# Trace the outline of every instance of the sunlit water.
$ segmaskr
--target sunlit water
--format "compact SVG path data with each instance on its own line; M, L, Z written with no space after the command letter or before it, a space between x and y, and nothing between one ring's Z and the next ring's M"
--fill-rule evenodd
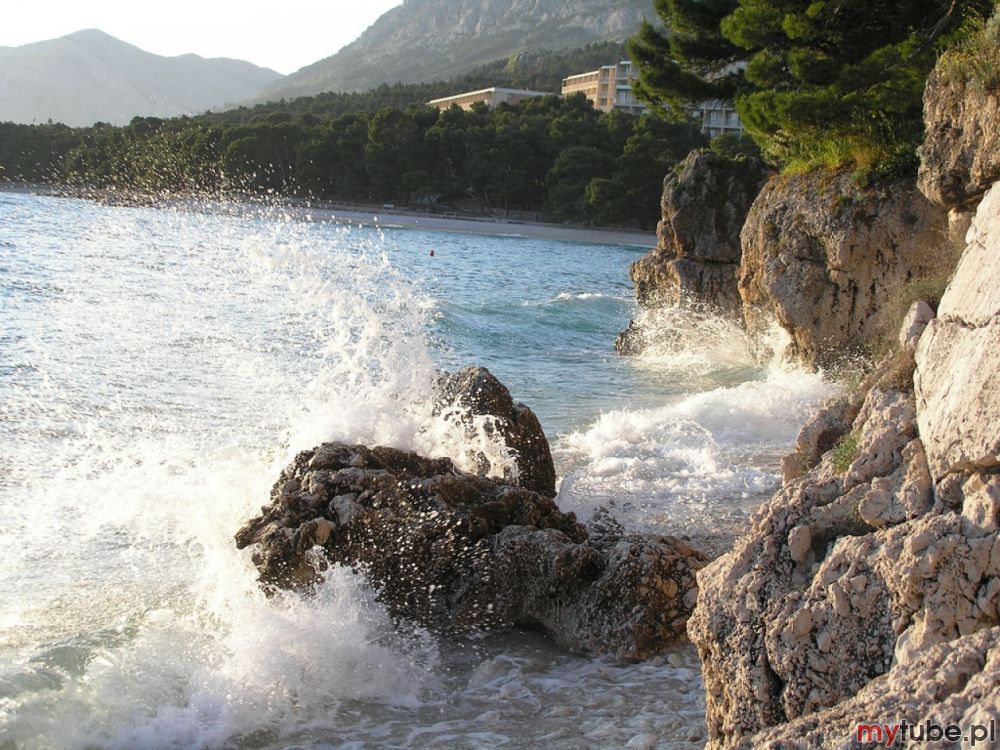
M261 596L248 555L235 549L231 535L264 503L278 471L298 451L329 439L394 446L463 459L465 431L431 415L431 383L440 368L485 364L538 413L552 442L562 482L559 504L584 518L606 504L631 528L726 538L777 484L776 465L804 418L832 389L817 376L756 364L742 333L720 320L689 324L677 313L662 320L673 343L636 360L615 356L611 342L633 313L627 267L643 250L522 239L351 228L286 220L276 210L252 217L100 206L82 201L0 193L0 749L40 748L691 747L702 743L702 687L694 650L684 645L646 664L626 665L564 653L529 633L446 640L421 631L397 632L361 578L335 568L315 598Z

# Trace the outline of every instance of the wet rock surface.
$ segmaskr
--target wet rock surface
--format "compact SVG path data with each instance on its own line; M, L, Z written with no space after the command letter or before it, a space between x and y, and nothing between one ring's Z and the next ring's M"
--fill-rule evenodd
M363 570L392 614L440 630L457 631L521 626L541 629L569 649L633 660L654 656L682 634L695 601L695 573L703 564L703 556L676 539L629 534L605 513L598 513L586 529L570 514L561 513L550 498L506 482L459 472L449 459L431 459L392 449L329 443L299 454L274 485L270 504L235 535L239 548L253 547L252 557L265 587L308 587L322 567L333 562Z
M683 303L730 314L739 313L740 301L737 285L741 254L740 231L749 208L764 182L765 170L759 161L750 158L728 159L707 150L699 150L691 153L665 180L661 203L662 217L657 227L658 247L629 267L638 303L646 308ZM616 347L623 354L638 354L645 346L635 321L619 337Z
M539 420L532 410L522 403L514 402L509 390L485 368L472 366L442 377L437 384L438 410L456 409L464 420L479 416L487 416L492 418L487 424L487 430L498 432L503 442L514 455L516 472L506 471L505 478L517 485L552 498L556 493L556 473L550 448ZM483 454L478 455L479 474L495 473L494 468Z

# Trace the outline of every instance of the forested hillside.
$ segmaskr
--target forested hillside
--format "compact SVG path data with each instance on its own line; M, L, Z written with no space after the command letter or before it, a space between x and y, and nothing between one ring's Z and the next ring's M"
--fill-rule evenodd
M598 112L581 95L567 99L551 96L490 111L484 105L470 112L454 109L442 112L423 105L430 98L491 85L555 89L568 72L592 69L623 54L621 43L600 43L573 50L539 52L490 63L451 82L382 86L360 94L328 94L176 119L138 118L125 127L68 128L62 125L0 125L0 179L52 182L133 193L276 194L365 203L391 202L441 212L460 210L496 215L519 209L553 220L650 227L655 224L663 175L691 149L707 142L690 122Z
M125 128L106 126L76 130L54 125L34 126L0 125L0 163L7 178L50 181L145 194L177 193L256 194L270 191L293 196L420 205L432 210L451 210L456 203L488 213L513 209L543 212L547 219L651 227L655 222L663 175L691 149L706 142L693 125L596 111L580 94L568 99L545 97L514 106L441 111L424 107L392 108L328 117L275 111L235 125L220 124L207 117L172 119L138 118Z

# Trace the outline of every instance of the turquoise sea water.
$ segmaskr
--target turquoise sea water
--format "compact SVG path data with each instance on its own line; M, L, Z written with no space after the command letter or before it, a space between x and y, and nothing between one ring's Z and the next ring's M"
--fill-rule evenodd
M422 634L396 635L365 583L348 571L334 570L316 599L262 597L247 556L234 550L231 534L263 503L280 469L297 451L328 439L391 445L464 460L464 431L431 415L431 385L438 369L483 364L538 413L552 444L562 484L558 503L583 517L608 504L630 527L702 536L732 533L777 482L776 465L807 413L833 389L822 378L754 360L758 346L725 320L692 320L674 310L656 316L670 343L638 359L620 358L611 345L634 312L626 269L645 249L459 234L361 228L293 221L277 209L250 216L103 206L76 200L0 193L0 625L0 748L373 747L690 747L700 743L701 681L690 646L648 664L622 665L565 654L526 633L457 641Z

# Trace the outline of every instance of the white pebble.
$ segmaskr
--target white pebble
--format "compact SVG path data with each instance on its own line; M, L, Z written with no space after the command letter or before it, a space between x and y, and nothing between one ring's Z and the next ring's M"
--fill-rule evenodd
M644 750L650 750L655 747L657 739L656 735L649 733L641 733L634 736L626 743L626 747Z

